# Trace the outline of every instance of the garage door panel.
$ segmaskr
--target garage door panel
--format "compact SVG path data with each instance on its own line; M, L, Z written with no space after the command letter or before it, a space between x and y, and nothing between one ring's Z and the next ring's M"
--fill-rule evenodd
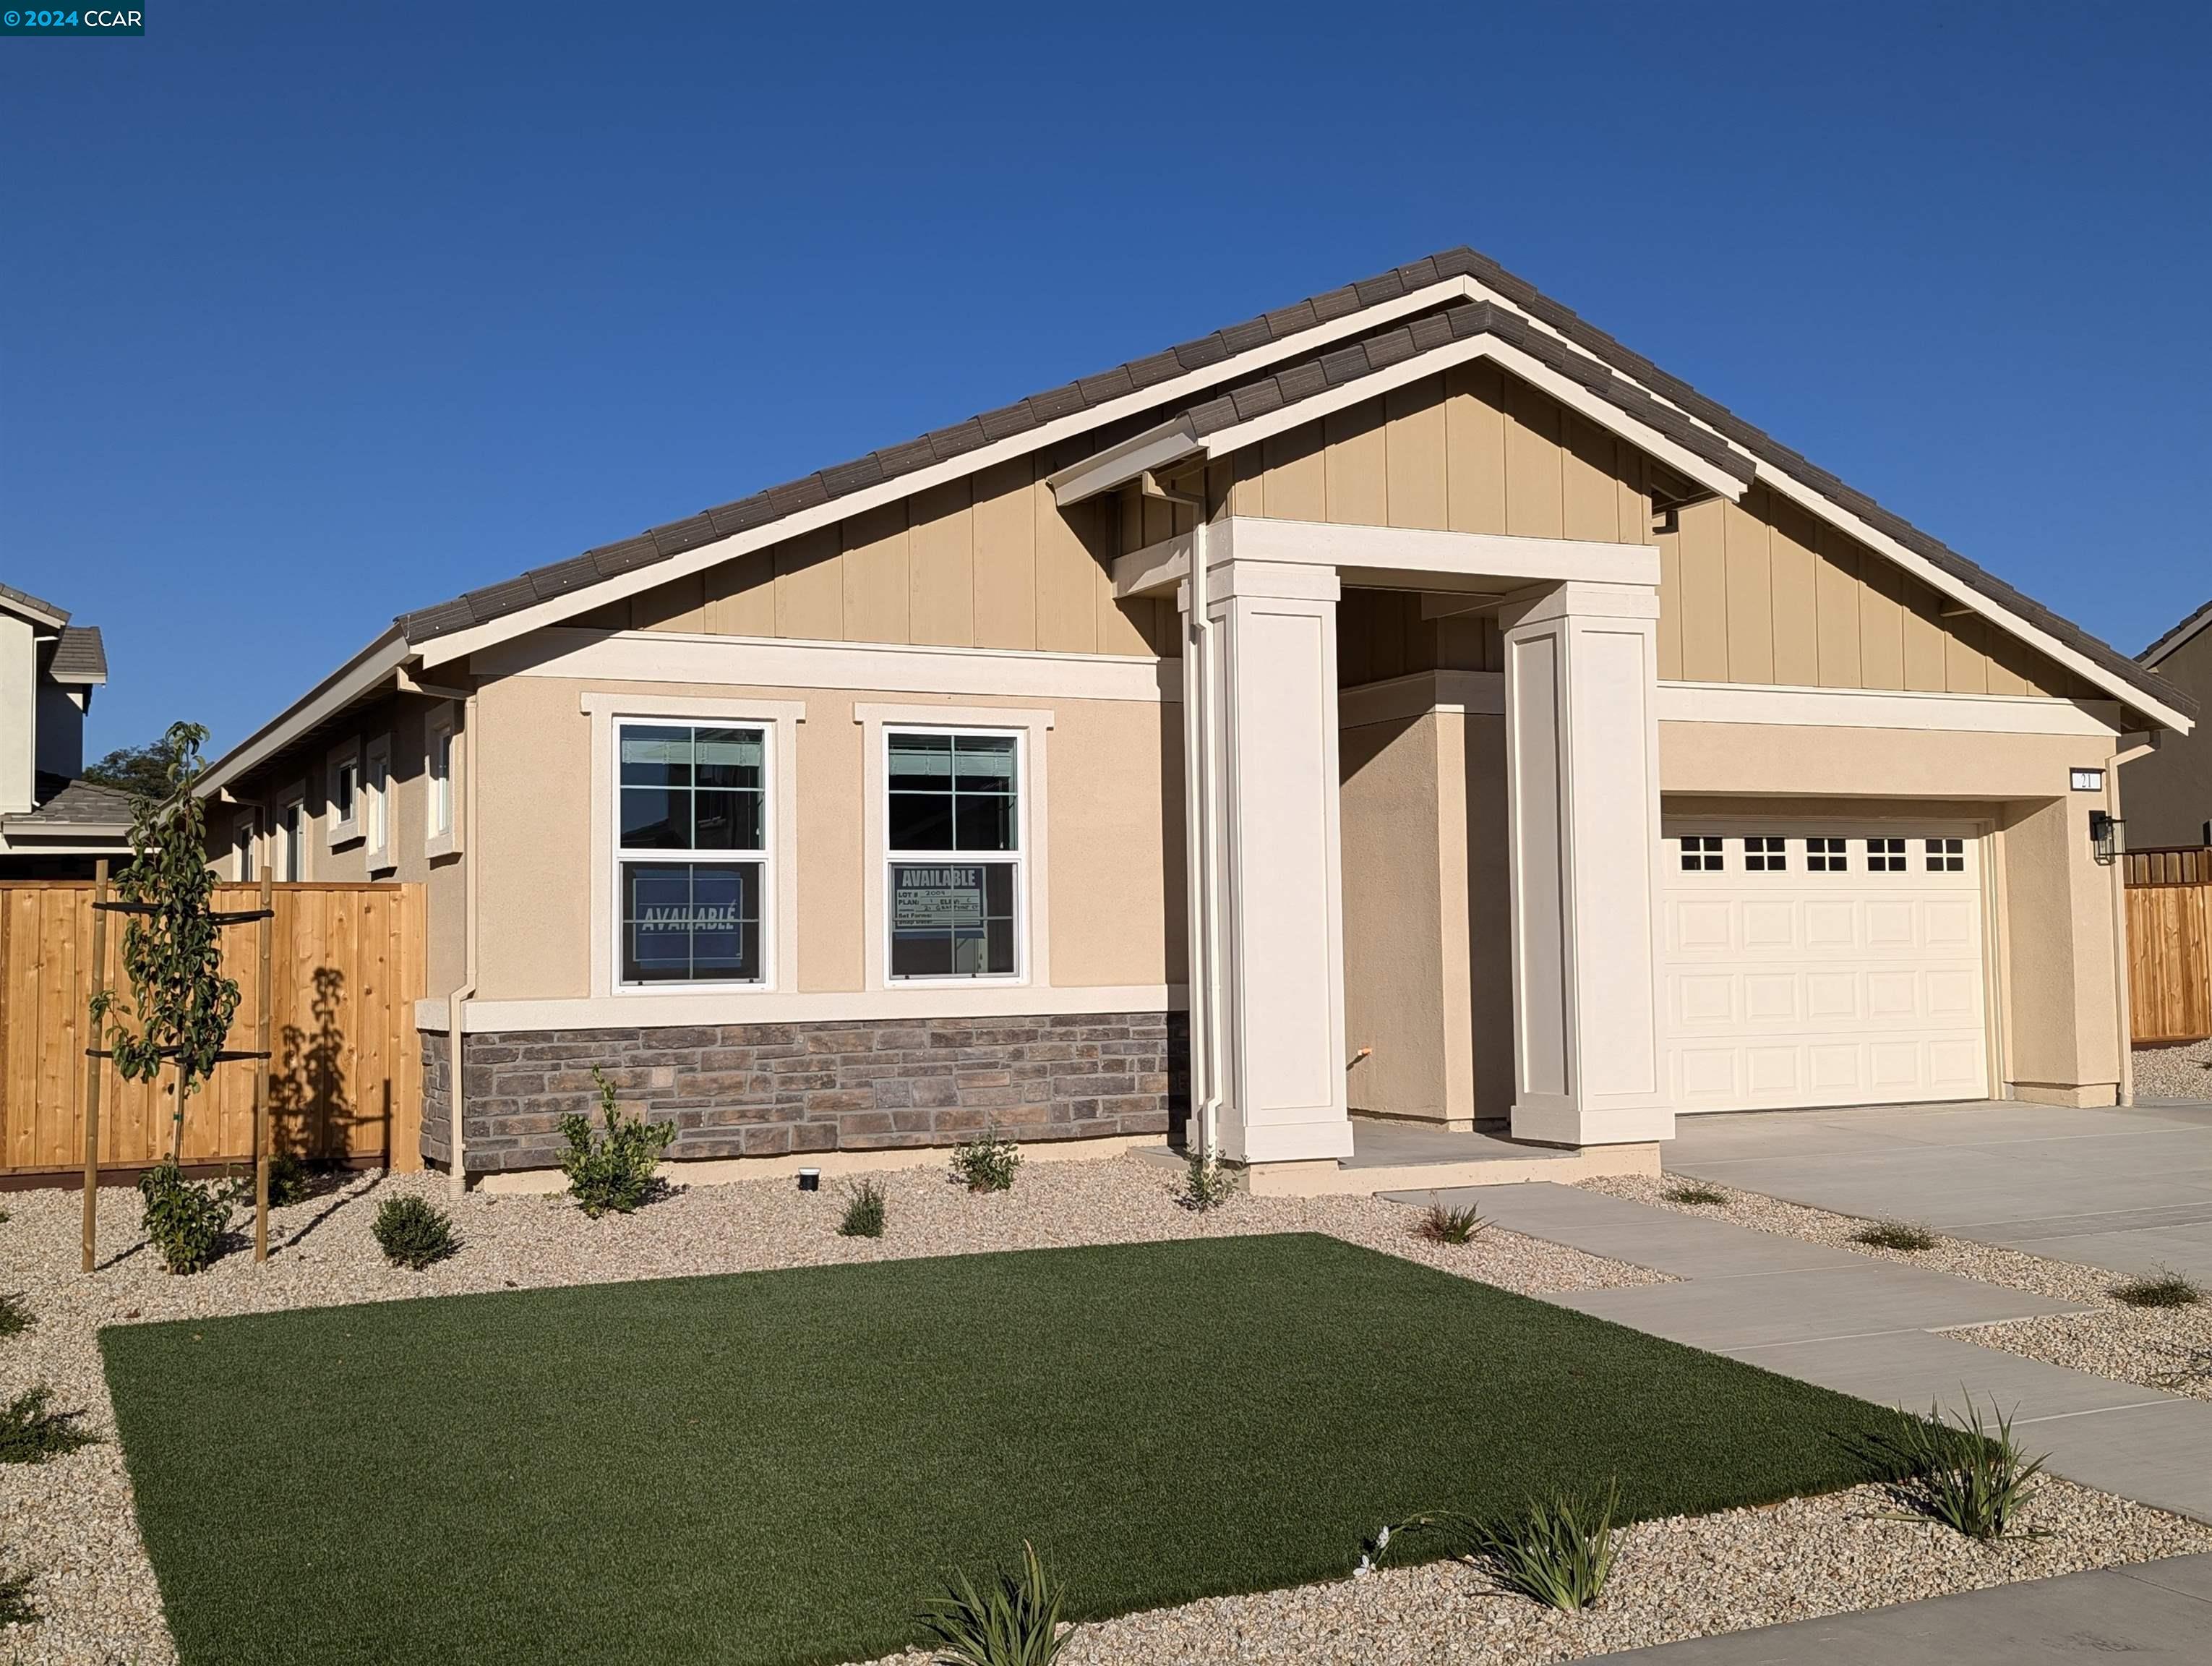
M1988 1091L1978 845L1970 839L1929 848L1929 836L1767 833L1749 848L1743 836L1724 834L1717 867L1704 844L1696 871L1682 871L1671 834L1666 900L1670 1069L1677 1108L1692 1110L1974 1097Z

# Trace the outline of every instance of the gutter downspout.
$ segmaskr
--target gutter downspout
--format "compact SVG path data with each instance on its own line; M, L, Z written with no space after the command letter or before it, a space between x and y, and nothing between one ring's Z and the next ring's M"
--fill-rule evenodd
M2118 1103L2124 1107L2135 1104L2130 956L2124 875L2124 852L2120 852L2110 868L2118 1053ZM2106 778L2106 809L2117 824L2120 822L2119 769L2124 763L2150 754L2159 744L2156 732L2122 739L2121 748L2113 755Z
M1190 1099L1198 1122L1197 1147L1203 1170L1210 1177L1219 1161L1219 1062L1223 1049L1219 1029L1217 826L1212 688L1208 504L1204 497L1164 487L1149 470L1139 480L1142 496L1193 509L1194 517L1186 595L1183 671L1183 726L1188 964L1187 970Z
M461 837L461 877L465 890L465 964L463 982L447 998L449 1057L450 1195L458 1199L465 1195L467 1183L465 1160L464 1015L465 1004L474 997L477 987L478 891L471 864L483 854L477 848L477 779L473 752L477 716L477 696L472 690L464 698L459 753L464 773Z

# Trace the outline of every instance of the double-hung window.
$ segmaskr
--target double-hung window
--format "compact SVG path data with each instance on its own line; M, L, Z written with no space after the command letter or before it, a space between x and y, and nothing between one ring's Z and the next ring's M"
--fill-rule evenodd
M769 873L766 736L763 727L622 721L616 725L619 769L617 849L620 979L624 985L758 983L765 980L763 930Z
M295 788L295 793L282 806L277 822L276 879L296 883L306 879L307 818L303 792Z
M889 976L893 979L1018 977L1023 974L1020 948L1024 902L1021 738L1014 733L894 728L886 730L886 866Z
M381 735L368 744L364 756L361 812L362 825L367 863L372 873L392 867L390 739Z

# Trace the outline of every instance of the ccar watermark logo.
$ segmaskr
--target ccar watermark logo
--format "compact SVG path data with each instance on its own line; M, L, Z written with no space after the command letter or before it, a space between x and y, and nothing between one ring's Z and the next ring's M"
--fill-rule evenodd
M143 36L143 9L37 9L9 8L0 13L0 36Z

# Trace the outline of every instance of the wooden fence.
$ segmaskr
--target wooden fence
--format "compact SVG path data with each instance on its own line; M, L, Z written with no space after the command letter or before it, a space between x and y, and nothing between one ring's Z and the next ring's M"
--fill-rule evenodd
M2134 850L2124 854L2132 1037L2136 1044L2186 1043L2212 1037L2212 849L2193 848Z
M420 1055L412 1006L424 983L425 905L421 885L300 883L274 886L270 1085L276 1146L305 1155L419 1168ZM82 1170L94 915L89 882L0 882L0 1177ZM225 1061L185 1105L184 1158L188 1164L251 1161L254 1061ZM146 1165L167 1153L174 1077L165 1068L157 1084L125 1083L108 1063L101 1092L100 1162L124 1169ZM250 1050L258 1007L257 925L245 922L223 928L224 970L242 989L230 1046ZM126 1006L129 988L120 966L124 915L109 915L108 982ZM258 885L221 885L215 907L241 911L259 906Z

